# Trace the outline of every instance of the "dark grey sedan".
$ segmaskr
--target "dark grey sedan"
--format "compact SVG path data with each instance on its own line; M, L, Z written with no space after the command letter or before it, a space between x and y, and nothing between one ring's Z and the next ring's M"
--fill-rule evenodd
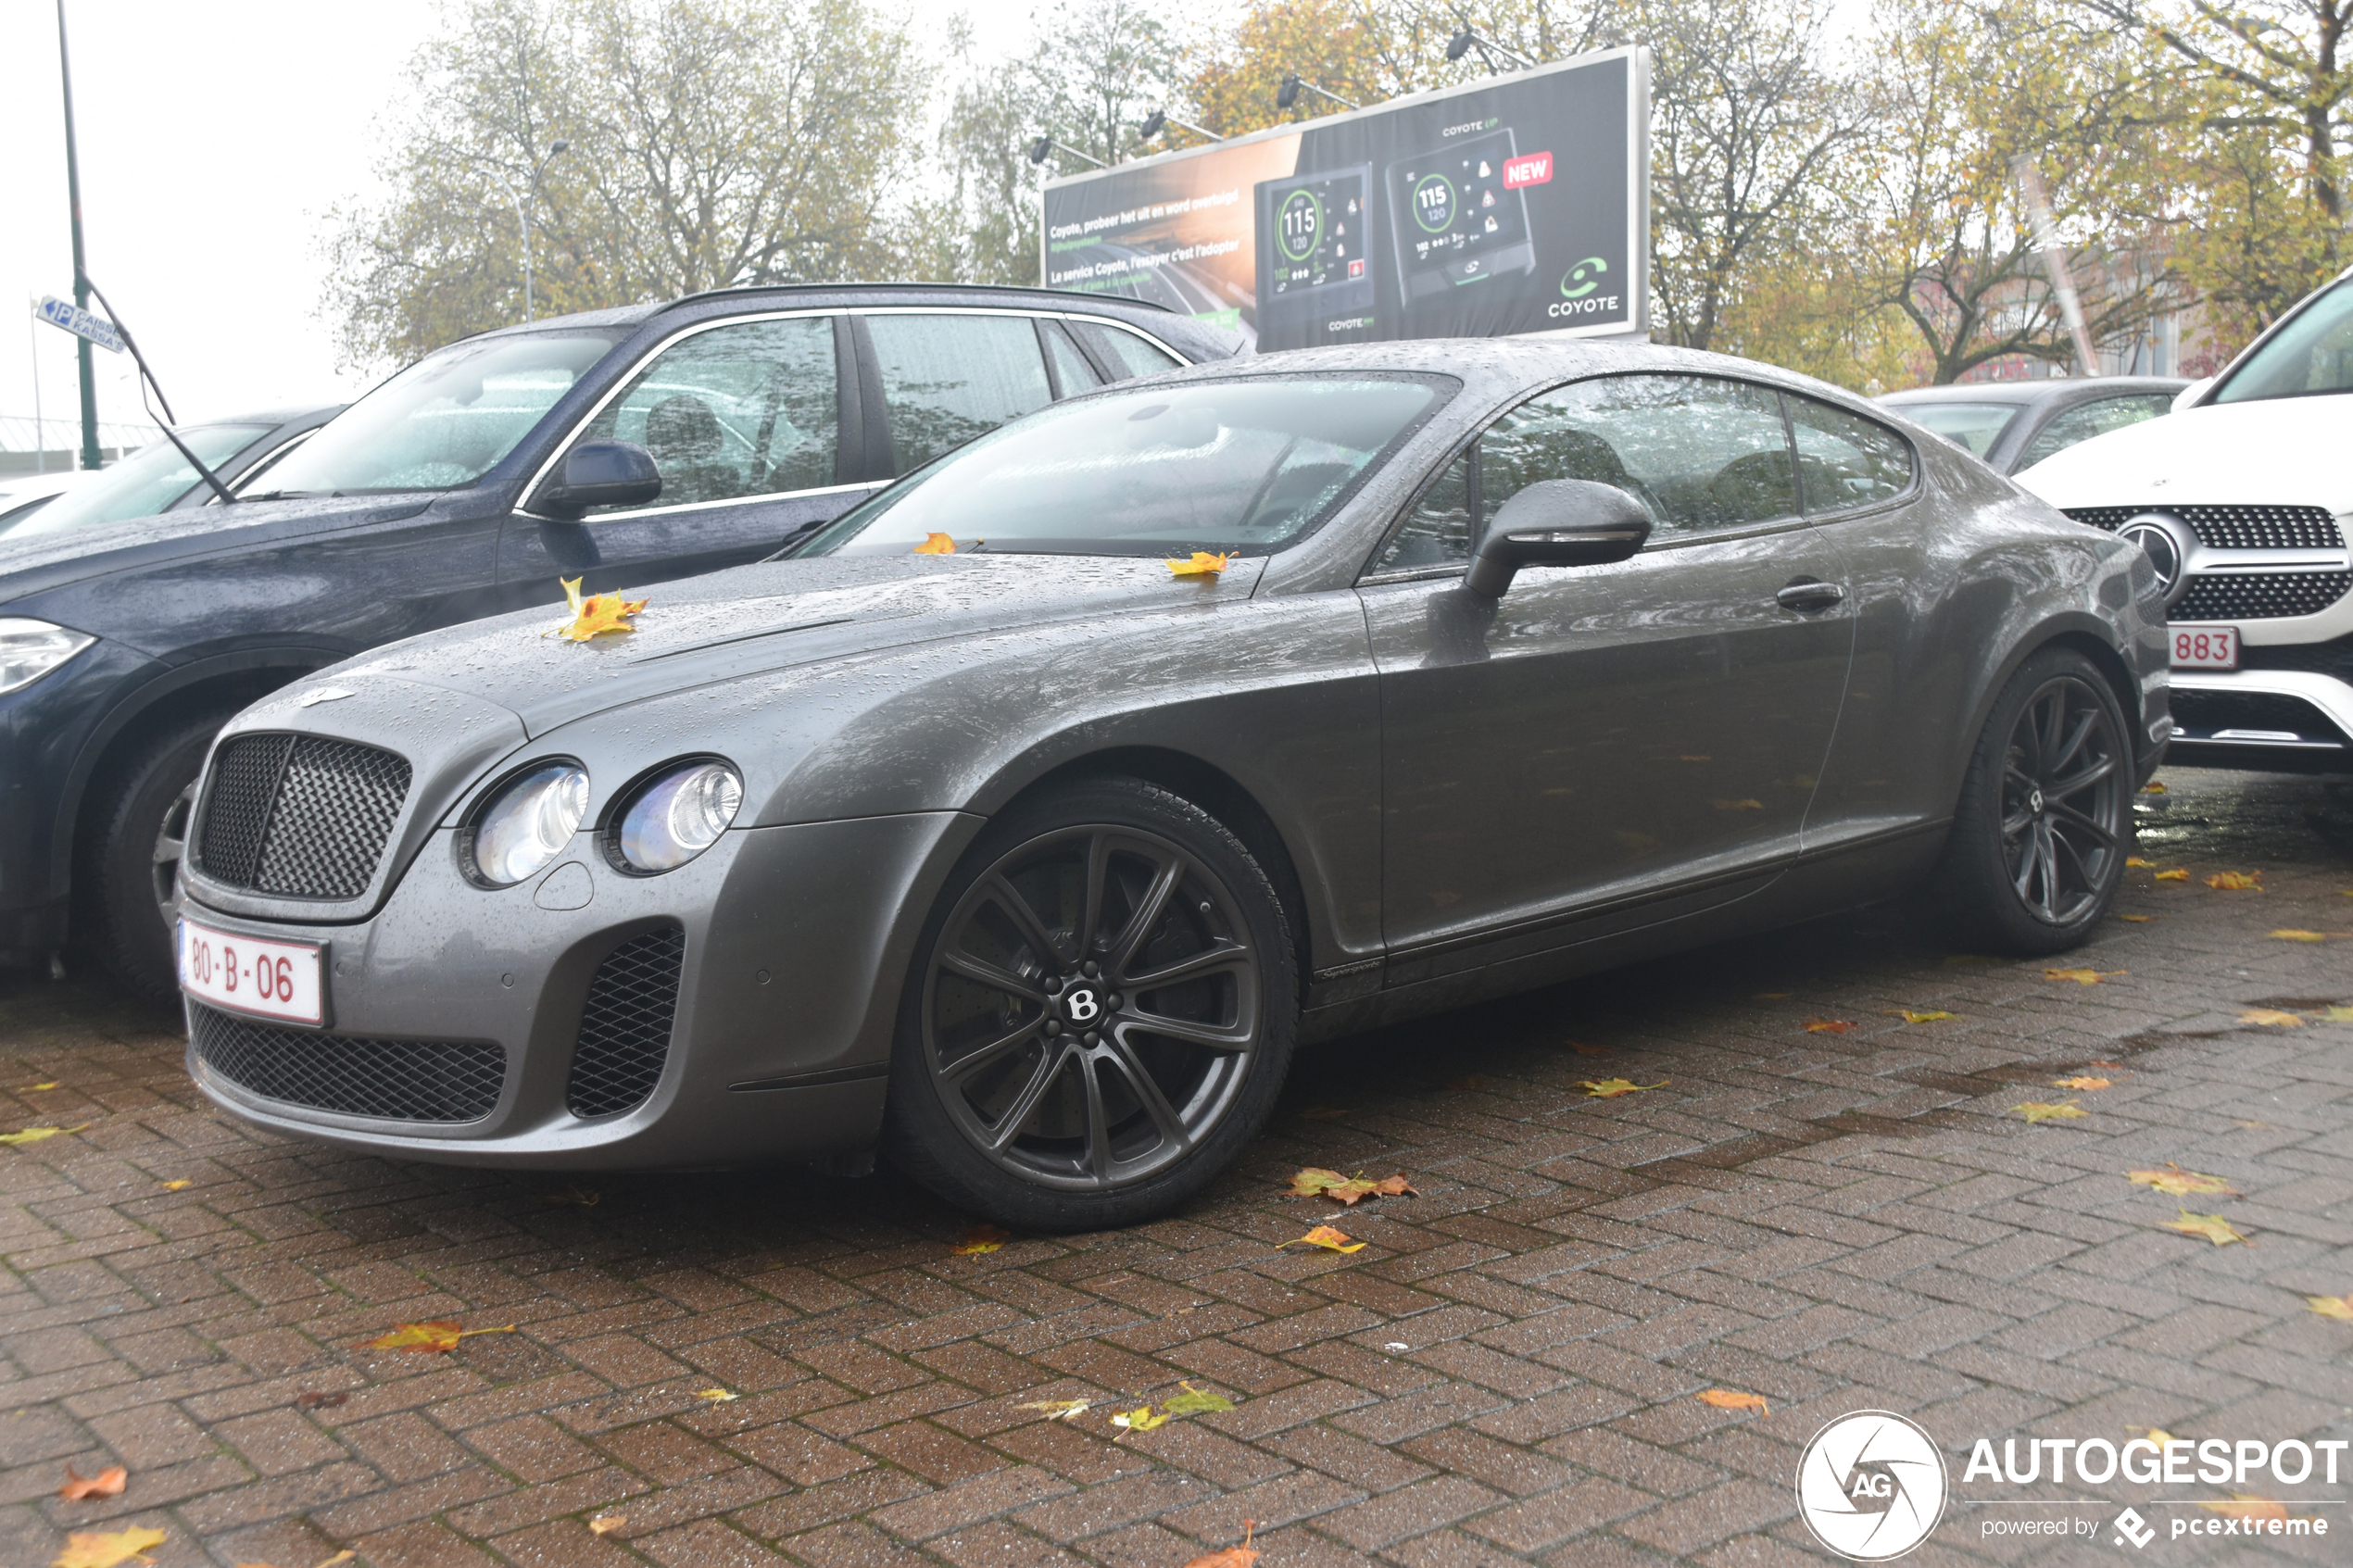
M1186 370L1070 399L975 440L864 502L782 559L654 589L633 631L575 644L544 608L409 640L296 683L231 721L209 756L191 838L179 949L196 1081L221 1106L273 1130L415 1159L546 1168L700 1167L800 1156L856 1168L877 1147L951 1201L1024 1227L1095 1228L1165 1212L1232 1161L1274 1105L1294 1045L1921 887L1973 944L2046 953L2081 942L2109 908L2130 844L2129 803L2169 733L2161 604L2141 551L2067 521L1955 449L1913 440L1834 388L1740 360L1655 347L1441 341L1333 349Z

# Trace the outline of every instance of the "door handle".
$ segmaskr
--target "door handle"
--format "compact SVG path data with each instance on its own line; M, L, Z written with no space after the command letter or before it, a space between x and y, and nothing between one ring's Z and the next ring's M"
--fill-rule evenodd
M1843 600L1844 592L1841 584L1801 576L1777 591L1774 598L1781 608L1803 613L1817 612L1833 608Z

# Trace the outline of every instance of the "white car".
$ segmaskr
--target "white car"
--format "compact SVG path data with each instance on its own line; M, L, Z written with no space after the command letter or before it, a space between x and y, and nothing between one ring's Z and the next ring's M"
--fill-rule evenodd
M2353 773L2353 571L2346 536L2353 525L2353 268L2281 318L2213 379L2185 390L2173 415L2086 440L2018 474L2017 482L2077 521L2135 538L2167 586L2172 667L2171 764L2312 773Z
M43 473L23 473L0 476L0 533L30 515L59 495L79 485L83 480L82 470L69 468L50 470Z

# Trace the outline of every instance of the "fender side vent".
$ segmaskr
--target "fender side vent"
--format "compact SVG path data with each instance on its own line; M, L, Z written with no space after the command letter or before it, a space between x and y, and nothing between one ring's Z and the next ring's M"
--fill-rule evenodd
M640 934L621 944L598 966L589 986L568 1085L567 1103L573 1114L585 1118L619 1114L645 1101L658 1083L665 1064L677 1003L685 945L683 928L673 925Z

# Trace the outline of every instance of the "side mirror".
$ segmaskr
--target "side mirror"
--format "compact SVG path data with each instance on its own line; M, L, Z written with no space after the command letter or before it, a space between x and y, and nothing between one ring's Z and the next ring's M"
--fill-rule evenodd
M1521 567L1601 565L1629 558L1642 548L1653 527L1646 510L1632 495L1614 486L1588 481L1560 480L1534 483L1517 491L1495 514L1475 553L1465 584L1469 592L1491 599L1502 597Z
M535 510L575 521L593 507L641 505L658 498L663 484L653 457L641 445L615 440L592 440L580 443L567 454L550 483L543 486L532 504Z

